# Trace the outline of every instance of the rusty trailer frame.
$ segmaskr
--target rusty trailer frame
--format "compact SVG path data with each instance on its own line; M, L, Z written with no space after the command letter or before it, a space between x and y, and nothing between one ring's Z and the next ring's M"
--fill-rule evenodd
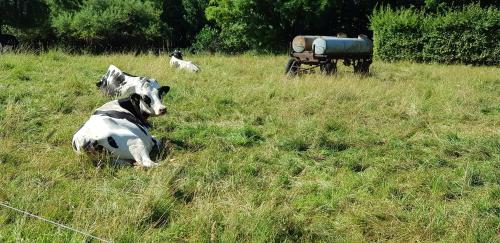
M353 66L354 70L354 73L365 74L369 74L369 67L372 62L372 53L358 55L350 53L345 53L325 54L321 55L315 54L315 46L313 46L311 51L295 52L292 47L292 42L290 42L289 53L290 58L285 67L285 74L291 76L308 73L314 73L317 68L319 68L321 73L329 75L335 74L337 71L337 65L339 60L343 60L343 64L346 66Z

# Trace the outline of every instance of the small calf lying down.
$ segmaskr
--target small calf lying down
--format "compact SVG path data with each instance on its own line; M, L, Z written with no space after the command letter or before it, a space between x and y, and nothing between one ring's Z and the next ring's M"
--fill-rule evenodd
M170 62L170 66L173 68L183 69L192 72L198 72L200 69L194 64L190 61L187 61L183 60L182 53L181 51L177 50L176 49L175 51L168 56L171 57Z
M92 156L96 156L101 152L110 152L118 163L134 162L138 165L144 167L152 167L158 165L151 158L152 153L157 152L161 146L161 142L151 136L148 130L150 126L147 120L149 116L153 116L157 114L151 105L151 101L147 96L143 96L134 93L129 97L111 101L98 108L91 116L89 120L74 134L72 142L73 149L78 153L84 152ZM170 87L166 86L160 96L168 92ZM165 114L167 108L160 106L161 114Z

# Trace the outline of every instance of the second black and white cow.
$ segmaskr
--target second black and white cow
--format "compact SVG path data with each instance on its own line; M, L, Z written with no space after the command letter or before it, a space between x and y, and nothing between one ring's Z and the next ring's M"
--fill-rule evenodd
M154 79L147 77L140 77L129 74L122 71L114 65L110 65L106 73L96 85L98 87L106 94L112 96L124 96L132 94L139 94L144 101L145 107L151 115L161 115L164 113L165 109L161 101L161 96L168 91L169 87L167 86L162 86Z
M196 72L200 71L199 67L192 63L192 61L187 61L183 60L183 55L181 51L177 50L176 50L170 54L169 53L169 57L171 57L170 62L170 66L173 68L181 69L182 70L186 70L190 72Z
M105 150L109 152L113 155L117 162L136 162L138 166L151 167L158 165L151 158L150 154L155 150L159 149L161 144L157 139L150 135L149 130L150 125L147 120L152 114L148 98L135 93L128 97L111 101L98 108L91 116L89 120L74 134L72 141L72 145L75 152L80 153L84 152L93 155L95 155ZM160 97L168 92L170 88L167 86L162 87L164 91L159 95Z

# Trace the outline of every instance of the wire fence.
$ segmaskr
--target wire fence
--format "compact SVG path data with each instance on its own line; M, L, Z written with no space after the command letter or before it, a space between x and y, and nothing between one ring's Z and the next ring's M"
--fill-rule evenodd
M86 232L70 227L62 224L42 217L23 210L10 206L9 205L2 202L0 202L0 206L25 215L48 223L67 230L72 231L91 238L98 240L102 242L112 242L111 240L107 240L90 234Z

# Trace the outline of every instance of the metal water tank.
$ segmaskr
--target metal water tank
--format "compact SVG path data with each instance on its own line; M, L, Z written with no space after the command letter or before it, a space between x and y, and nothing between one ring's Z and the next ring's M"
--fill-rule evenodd
M298 35L300 36L296 36L292 41L292 47L293 51L297 53L301 53L305 51L312 51L312 45L314 40L320 36L304 35Z
M343 38L326 36L322 36L314 40L312 46L316 55L337 55L341 54L346 55L371 55L373 50L373 42L365 36L359 36L356 38Z

